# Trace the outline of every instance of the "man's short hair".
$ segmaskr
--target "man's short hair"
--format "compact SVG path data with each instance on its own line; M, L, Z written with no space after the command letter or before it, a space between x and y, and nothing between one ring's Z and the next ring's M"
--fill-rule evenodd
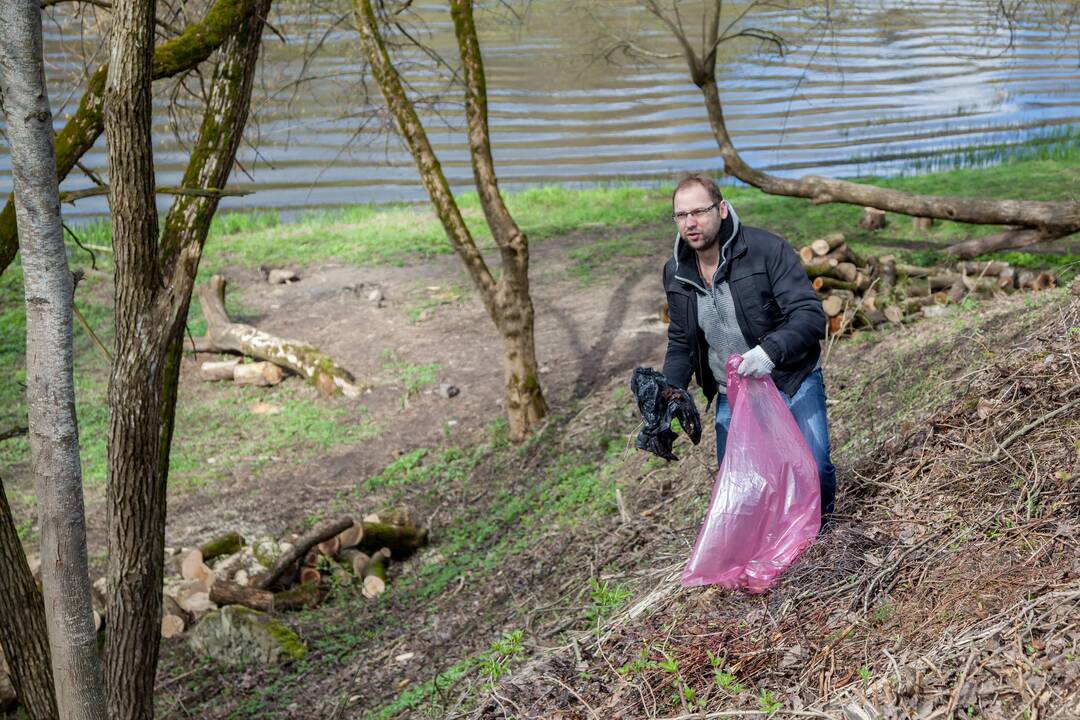
M713 203L718 204L723 200L720 190L716 183L708 176L702 173L690 173L683 176L678 183L675 188L672 195L672 205L674 202L674 198L677 193L686 187L696 184L704 188L708 193Z

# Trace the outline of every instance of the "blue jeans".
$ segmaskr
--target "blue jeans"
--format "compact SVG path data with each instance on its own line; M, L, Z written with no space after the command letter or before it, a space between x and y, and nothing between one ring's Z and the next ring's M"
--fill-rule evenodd
M836 488L836 471L830 459L830 445L827 421L826 400L822 374L819 369L812 372L800 386L793 397L781 392L814 457L818 469L822 501L823 522L833 511ZM726 395L718 394L716 398L716 415L715 420L718 464L722 464L731 414Z

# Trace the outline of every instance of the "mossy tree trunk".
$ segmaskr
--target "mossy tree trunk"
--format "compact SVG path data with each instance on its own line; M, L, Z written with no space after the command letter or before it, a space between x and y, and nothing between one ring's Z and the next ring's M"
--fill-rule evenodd
M35 714L82 720L105 719L106 705L92 613L73 372L73 280L67 261L60 214L51 113L45 78L40 5L37 0L3 0L0 4L0 88L10 148L18 230L22 236L26 325L26 394L31 462L41 530L41 571L44 598L39 597L28 572L6 499L1 503L0 576L4 578L1 607L5 629L0 634L15 677ZM46 696L47 673L41 662L51 662L55 708ZM47 633L49 653L43 654L42 618ZM12 630L23 635L18 641L9 637Z
M130 0L114 5L113 45L105 98L105 127L109 151L115 266L115 351L109 390L109 480L107 496L110 554L106 677L112 718L152 718L154 680L158 654L168 455L175 413L181 333L205 239L219 199L213 191L225 187L249 112L253 76L269 0L258 0L223 44L199 134L184 175L183 186L211 191L200 195L179 195L168 213L160 241L158 237L150 127L150 85L153 73L153 3Z
M185 28L182 34L163 43L155 49L151 74L155 80L174 76L192 69L205 60L237 29L250 12L254 0L215 0L203 19ZM103 131L105 84L109 67L105 63L91 75L76 111L56 136L56 169L59 180L63 181L83 155L91 149ZM15 218L14 200L11 194L0 212L0 274L11 264L18 250L18 236Z
M466 111L474 179L488 224L501 254L501 272L496 279L480 253L466 225L423 126L391 60L379 28L379 21L370 0L354 0L358 32L366 57L401 136L412 155L430 199L450 241L466 267L489 314L503 338L505 382L504 402L512 440L524 439L548 412L539 381L534 338L534 314L528 280L528 242L506 207L499 192L490 147L487 117L486 87L481 55L470 2L454 0L451 6L465 77Z
M973 224L988 224L1012 226L983 245L976 243L958 244L951 252L961 257L971 257L979 252L1014 248L1057 239L1080 231L1080 199L1052 202L921 195L849 181L813 176L789 179L768 174L750 166L739 154L726 127L716 74L716 62L719 45L728 40L744 36L776 42L775 34L749 27L737 32L729 27L720 33L721 0L715 0L705 24L704 52L699 55L688 37L684 25L656 0L647 0L646 7L677 39L682 49L692 80L701 91L713 133L719 147L726 173L769 194L806 198L815 204L842 203L865 206L916 217L934 218Z

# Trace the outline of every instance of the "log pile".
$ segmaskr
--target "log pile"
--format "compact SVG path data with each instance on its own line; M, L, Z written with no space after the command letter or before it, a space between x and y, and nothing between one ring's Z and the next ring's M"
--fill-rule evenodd
M941 306L963 302L969 297L986 298L1020 290L1037 291L1057 286L1057 277L1051 272L1038 272L1014 267L1002 261L964 261L949 265L925 267L905 264L892 255L861 257L848 247L842 234L835 233L819 239L800 249L798 253L813 287L817 291L828 319L829 336L861 328L871 328L887 323L897 324L944 312Z
M355 587L365 598L374 598L386 591L389 561L405 559L427 544L429 531L416 525L406 513L396 512L383 517L368 514L361 522L345 517L320 525L304 535L282 543L267 538L248 545L237 533L229 533L193 549L178 551L172 564L180 576L166 580L161 631L164 639L179 635L212 610L226 605L240 605L264 612L278 612L317 606L331 588Z

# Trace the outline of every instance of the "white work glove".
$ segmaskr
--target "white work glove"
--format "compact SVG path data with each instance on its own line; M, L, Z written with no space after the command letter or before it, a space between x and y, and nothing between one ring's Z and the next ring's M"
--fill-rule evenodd
M769 375L774 367L774 363L759 344L747 352L742 356L743 360L737 369L738 374L743 376L758 377Z

